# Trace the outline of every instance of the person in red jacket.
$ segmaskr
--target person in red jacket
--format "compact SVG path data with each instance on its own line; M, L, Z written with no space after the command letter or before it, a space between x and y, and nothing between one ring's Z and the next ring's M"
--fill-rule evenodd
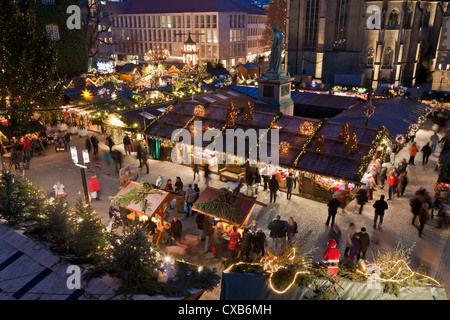
M88 184L88 189L92 198L98 200L100 200L99 196L99 192L101 189L101 187L96 175L94 175L89 179Z
M337 266L339 263L339 259L341 255L339 251L336 247L337 243L334 239L329 239L327 245L327 249L323 257L323 260L325 260L325 263L331 265Z
M398 178L395 167L389 174L387 181L387 183L389 187L389 199L387 200L392 200L392 197L395 192L399 181Z
M30 148L30 141L28 137L28 135L25 135L23 142L23 150L28 150L29 152Z

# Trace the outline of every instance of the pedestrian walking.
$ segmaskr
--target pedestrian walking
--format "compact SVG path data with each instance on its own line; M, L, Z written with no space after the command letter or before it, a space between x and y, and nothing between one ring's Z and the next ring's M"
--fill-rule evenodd
M239 250L239 245L241 237L241 234L237 231L237 227L233 225L232 230L232 231L228 233L228 235L230 239L227 246L231 253L231 257L233 260L236 256L236 250Z
M328 205L328 217L326 222L325 225L329 225L331 219L331 226L334 226L335 221L335 217L337 213L337 211L341 204L339 200L337 198L337 193L333 194L332 199L328 202L327 207Z
M187 212L185 213L186 217L189 217L191 213L191 209L195 200L196 194L195 190L192 188L192 184L189 184L187 189L185 193L185 199L187 206Z
M96 135L93 134L90 139L91 140L91 144L93 149L93 153L94 155L98 154L99 148L98 150L99 142L96 136Z
M376 201L373 206L375 209L374 219L373 228L376 229L376 227L378 219L379 217L379 226L381 227L383 221L384 215L386 210L388 210L388 205L386 201L385 200L384 201L385 197L384 195L381 195L379 200Z
M66 151L70 151L71 146L70 144L71 140L71 136L69 132L66 132L66 133L63 138L65 143L65 149ZM40 147L39 145L38 147Z
M184 195L183 188L183 183L180 177L176 177L176 181L174 187L175 185L175 189L174 191L180 195Z
M254 237L255 235L258 228L257 221L255 220L254 219L248 227L247 225L247 227L252 234ZM254 243L252 241L253 252L256 252L256 247ZM254 239L256 238L252 238Z
M254 252L262 254L261 255L262 258L265 254L266 236L262 229L263 228L257 228L257 230L253 237L254 248Z
M119 171L122 167L122 153L118 150L116 149L112 151L111 156L115 165L116 174L117 173L119 173Z
M422 203L424 203L424 196L423 196L420 194L416 194L410 201L411 213L412 211L413 216L412 221L412 225L415 225L415 222L420 213L421 207L422 207Z
M240 249L242 253L243 256L244 254L247 260L250 259L250 254L252 247L251 242L252 244L252 234L247 227L245 227L243 232L240 247Z
M367 194L368 192L365 185L361 185L361 187L358 191L357 193L357 197L358 205L360 205L359 212L359 214L362 214L363 209L364 205L368 202L368 198Z
M424 165L428 163L429 156L432 154L432 150L429 144L429 142L427 142L425 146L422 147L421 151L423 155L422 161L422 165Z
M411 165L415 165L414 162L415 156L417 155L418 149L416 142L412 142L414 143L409 147L410 158L408 163Z
M141 149L141 153L140 157L141 157L142 164L146 166L146 173L149 174L148 156L148 151L146 147L142 148Z
M247 193L248 196L249 192L249 188L251 192L251 194L252 198L254 195L253 185L254 181L254 172L252 168L251 167L247 167L246 170L246 177Z
M285 227L284 223L279 219L281 219L280 215L277 215L275 219L274 219L269 223L268 228L270 231L269 237L272 239L272 246L275 254L277 254L281 253L282 249L282 243L284 235L285 230L284 232Z
M123 143L125 151L125 155L131 155L131 146L132 148L131 140L128 134L125 134L124 138L123 139Z
M23 156L22 157L23 161L24 169L28 169L30 168L31 156L30 151L29 149L25 149L23 152ZM20 158L20 152L19 154L19 160Z
M115 144L113 140L112 139L111 134L109 134L106 139L105 141L105 145L106 145L109 147L109 151L111 154L112 150L112 149Z
M361 259L365 260L366 254L367 251L370 245L370 238L366 231L366 227L362 227L360 232L358 233L359 237L359 250L357 254L357 260Z
M101 189L101 186L97 177L97 175L93 174L95 175L92 175L88 182L88 189L90 193L91 198L100 201L99 193Z
M207 162L204 166L204 173L205 183L208 187L209 185L209 183L211 179L210 175L211 173L211 169L210 171L209 165Z
M90 139L87 137L86 136L85 143L85 148L86 150L87 148L89 155L92 149L92 147Z
M270 176L266 174L267 175L263 175L264 189L262 190L266 191L268 188L269 182L270 180Z
M137 140L135 140L133 144L133 149L136 153L136 158L138 159L139 163L139 168L142 168L143 162L142 156L143 150L141 143Z
M183 227L181 221L174 215L172 219L172 222L170 228L171 233L175 241L181 242L182 229Z
M397 175L401 174L401 172L406 172L406 171L408 164L406 159L404 158L399 164L396 171Z
M389 197L388 201L389 200L392 200L392 196L395 194L398 183L398 176L397 176L395 168L391 170L388 177L387 182L389 189L388 193Z
M198 181L200 181L199 165L199 164L195 162L195 161L194 159L193 170L194 175L193 178L194 182L197 175L198 178Z
M105 166L107 173L107 175L110 175L111 173L112 167L111 154L104 152L102 156L102 160Z
M200 240L204 240L203 229L203 222L205 215L200 213L198 213L196 219L197 228L199 231L198 239Z
M346 232L345 235L346 243L346 247L344 253L345 256L348 256L350 249L353 245L352 240L353 237L356 232L355 229L355 225L354 223L350 223L349 227Z
M211 238L213 234L213 230L214 222L213 218L211 216L205 215L203 221L203 235L205 238L205 242L204 253L206 253L209 251L209 247L211 242Z
M288 200L290 200L292 195L292 191L294 183L294 179L295 180L293 172L289 172L288 176L286 178L287 197Z
M288 241L288 244L291 248L293 242L292 242L294 238L296 233L298 233L298 228L297 224L291 216L288 220L287 226L286 229L286 233Z
M381 189L385 188L384 187L387 176L387 163L383 163L382 166L380 173L378 177L379 181L378 182L380 186Z
M432 155L435 152L437 145L438 144L440 139L436 132L435 131L431 137L430 136L431 145Z
M223 252L224 240L222 231L223 227L223 226L222 222L218 222L213 232L213 245L215 250L214 251L214 256L215 258L220 260L223 256Z
M194 189L195 191L195 195L194 204L197 201L200 195L200 189L198 185L199 184L194 184L193 190Z
M277 193L279 190L279 183L277 179L276 180L275 175L272 175L272 177L270 181L269 181L270 199L270 203L275 202L276 202L276 199Z
M429 218L428 209L429 207L427 202L425 201L424 201L421 206L419 214L419 226L418 231L419 237L422 237L422 233L424 229L424 226L427 222Z
M360 249L359 244L359 234L357 233L355 233L352 238L351 241L352 245L350 249L350 255L347 260L349 262L354 262L354 259L357 255Z
M261 182L261 175L258 167L256 167L255 172L255 194L259 194L258 193Z
M398 184L396 190L398 198L399 197L403 196L405 190L408 183L407 171L404 171L399 175L398 180Z

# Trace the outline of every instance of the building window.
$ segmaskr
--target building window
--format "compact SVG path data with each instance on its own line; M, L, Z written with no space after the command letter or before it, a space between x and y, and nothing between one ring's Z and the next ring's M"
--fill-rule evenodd
M333 50L345 50L346 46L346 31L347 27L348 5L348 0L338 0L336 15L335 38L334 36Z
M383 66L387 67L391 66L392 58L393 54L393 50L389 47L385 50L383 58Z
M411 27L412 13L412 6L408 6L405 11L404 26L406 28L407 28Z
M218 16L214 15L212 17L212 28L217 28L217 17Z
M368 49L367 58L367 65L373 65L374 61L374 50L372 47Z
M424 14L423 15L422 20L421 27L427 27L429 26L430 14L430 7L427 7L427 8Z
M46 31L49 35L51 40L54 41L59 41L60 39L59 29L57 25L51 24L45 26L46 30Z
M392 27L397 27L398 23L398 14L397 10L394 10L390 13L388 23L388 27L394 28Z
M305 21L305 29L304 48L315 48L317 41L318 14L318 10L319 6L318 0L307 0L306 4Z

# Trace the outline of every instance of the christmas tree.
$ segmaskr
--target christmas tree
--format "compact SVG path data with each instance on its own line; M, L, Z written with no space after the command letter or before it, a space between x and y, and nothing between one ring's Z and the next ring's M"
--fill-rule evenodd
M78 198L75 205L74 213L76 217L75 221L75 225L70 236L70 250L79 257L85 257L90 256L91 258L95 258L97 253L105 248L108 244L108 240L105 232L104 231L104 227L91 204L85 204L83 198Z
M41 108L57 107L61 102L64 84L60 81L53 85L57 70L56 68L57 62L55 43L51 41L45 31L39 32L35 29L36 21L35 11L37 2L28 0L0 1L0 29L2 33L0 40L0 71L2 75L0 79L0 108L9 110L4 112L9 124L27 127L32 114ZM17 109L30 110L18 112Z
M252 111L253 113L253 107L250 102L249 100L244 108L244 117L243 115L244 120L248 121L252 121L254 118Z
M234 106L233 102L230 101L228 107L226 121L226 127L229 128L233 128L235 127L235 123L237 116Z
M346 121L343 125L338 138L339 139L346 141L349 137L349 127Z
M355 132L353 132L351 136L351 137L348 138L345 144L346 148L346 152L349 153L353 154L358 152L357 137Z
M324 152L325 150L324 136L322 133L317 140L315 145L314 150L318 151L319 152Z

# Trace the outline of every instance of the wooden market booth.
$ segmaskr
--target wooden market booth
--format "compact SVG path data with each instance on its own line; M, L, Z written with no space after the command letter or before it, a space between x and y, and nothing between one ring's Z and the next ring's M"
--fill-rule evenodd
M193 206L193 209L199 213L207 215L222 221L224 227L224 231L228 231L232 226L236 226L240 229L243 229L248 223L250 217L254 209L257 204L267 208L267 204L261 202L256 200L256 199L238 194L236 194L224 189L219 189L207 186ZM233 220L226 217L215 212L209 211L211 210L201 209L202 203L206 203L218 200L220 196L228 195L233 202L234 202L240 213L239 217Z
M114 203L133 212L126 216L133 221L137 215L140 221L145 221L149 219L156 223L158 232L159 233L155 234L156 239L155 243L158 244L163 240L163 236L164 228L170 228L170 224L164 221L164 219L171 203L174 199L181 198L185 198L172 192L171 192L154 187L152 192L145 197L149 205L145 213L143 211L140 205L133 202L126 206ZM128 181L116 195L115 197L125 195L131 191L142 186L141 184L133 181Z

